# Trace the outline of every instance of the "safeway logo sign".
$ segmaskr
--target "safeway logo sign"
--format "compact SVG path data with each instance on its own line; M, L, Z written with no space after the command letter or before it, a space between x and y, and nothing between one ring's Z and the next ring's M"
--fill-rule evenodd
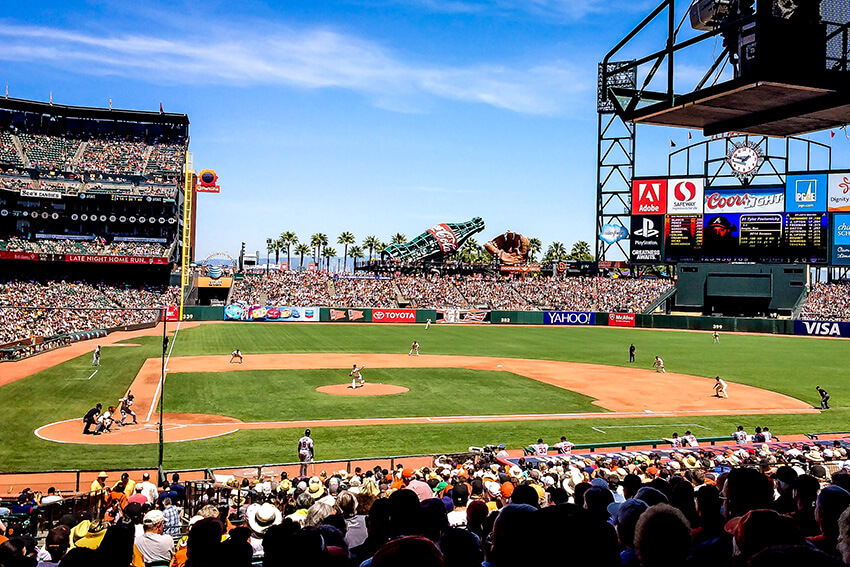
M644 238L651 238L657 236L660 231L654 228L654 223L649 219L643 219L642 229L636 230L634 234L640 236Z
M667 179L659 180L637 180L633 181L632 197L632 210L633 214L665 214L667 207Z
M693 179L673 179L669 180L669 189L667 199L667 214L703 214L704 188L704 180L700 178Z
M372 312L372 322L377 323L414 323L416 318L415 309L374 309Z

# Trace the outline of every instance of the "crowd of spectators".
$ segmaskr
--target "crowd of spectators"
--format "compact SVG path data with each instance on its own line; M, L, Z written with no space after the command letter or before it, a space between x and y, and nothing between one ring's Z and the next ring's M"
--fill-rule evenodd
M850 282L823 283L815 282L812 286L800 315L800 319L811 320L850 321Z
M16 165L22 165L22 161L16 146L10 133L6 132L2 132L0 135L0 163Z
M159 306L175 304L180 288L162 288L150 287L136 288L77 282L55 281L40 282L32 281L13 281L0 285L0 345L32 338L45 338L157 321L160 315Z
M177 185L167 185L152 183L131 184L127 183L107 183L91 181L87 183L79 180L60 177L43 177L35 181L28 176L18 175L0 175L0 188L18 192L22 189L38 189L61 193L67 195L77 195L81 193L112 193L125 195L161 197L167 200L175 199L178 189Z
M186 147L181 144L158 144L153 145L145 168L146 173L157 175L165 173L169 174L173 174L182 172L183 167L186 154Z
M67 170L82 141L76 139L38 134L27 134L23 133L18 135L21 146L30 163L30 167L44 171L63 171Z
M0 188L17 192L19 192L23 189L33 189L33 182L29 177L10 176L2 175L0 178Z
M49 532L44 548L31 539L14 537L0 546L0 565L18 567L27 555L64 566L99 564L108 553L109 565L120 567L163 561L176 567L305 565L325 567L512 567L533 561L543 565L578 564L605 567L664 567L678 565L753 567L782 565L835 566L850 564L850 462L841 441L810 446L766 444L653 452L635 452L507 461L481 457L435 458L431 466L342 470L290 478L285 471L277 479L264 474L254 480L232 478L199 494L188 491L177 474L157 487L146 475L134 481L127 472L113 485L104 472L92 484L92 494L103 495L107 512L102 516L65 517ZM36 500L25 491L17 506L33 506ZM509 456L500 445L499 459Z
M136 175L141 173L145 164L145 158L148 148L146 143L138 141L128 141L116 139L93 139L87 141L82 155L75 165L79 171L99 172L109 174Z
M235 286L232 299L253 304L262 303L282 305L366 307L395 307L400 300L414 307L444 309L478 308L520 310L555 309L582 311L596 310L604 311L641 312L673 285L673 281L658 279L607 278L576 277L572 278L537 277L532 279L486 278L477 275L463 276L417 276L397 275L391 280L371 278L353 279L335 278L326 274L308 271L304 272L273 272L245 278Z
M142 242L108 242L104 239L100 238L92 240L65 240L43 239L32 241L13 237L8 240L0 242L0 248L7 251L30 252L48 254L75 254L121 256L152 257L165 257L168 253L168 246L160 243Z

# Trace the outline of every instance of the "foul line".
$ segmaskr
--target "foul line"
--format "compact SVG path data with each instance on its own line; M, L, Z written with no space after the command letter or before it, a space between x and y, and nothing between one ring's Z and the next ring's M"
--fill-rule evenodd
M639 428L668 427L696 427L708 430L712 428L693 423L682 423L680 424L650 424L642 425L644 424L632 425L608 425L592 426L591 429L603 434L607 432L601 428L610 429Z
M99 370L100 369L96 369L87 379L88 380L90 380Z
M158 382L145 422L149 422L151 418L153 411L156 406L165 376L163 372ZM165 361L164 369L167 370L168 365L180 327L180 320L178 323L173 336L172 335L171 343L168 354ZM163 322L164 325L167 325L167 322Z

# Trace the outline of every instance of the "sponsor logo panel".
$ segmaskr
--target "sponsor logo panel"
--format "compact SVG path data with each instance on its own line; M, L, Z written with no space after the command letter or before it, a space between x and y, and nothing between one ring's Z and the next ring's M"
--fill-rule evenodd
M224 319L229 320L252 321L289 322L319 322L320 309L316 307L272 306L231 304L225 308Z
M126 256L110 256L94 255L72 254L66 254L64 258L66 262L91 263L122 264L149 265L160 265L169 263L166 257L148 257Z
M451 228L447 224L443 223L444 224L439 224L427 230L427 232L434 236L442 253L447 254L454 252L458 249L458 244L457 237Z
M822 336L829 337L846 337L850 336L850 323L846 322L816 321L794 320L794 333L798 335Z
M785 188L747 188L732 190L712 190L705 193L704 202L704 214L741 213L784 212L785 200Z
M631 219L631 234L630 258L632 264L654 264L663 262L664 215L633 215Z
M632 215L652 215L663 214L666 212L667 200L667 179L658 179L654 180L634 180L632 190Z
M833 212L850 211L850 173L834 173L828 175L828 184L827 203L828 211Z
M608 316L609 326L634 327L635 325L635 313L609 313Z
M372 309L372 323L414 323L416 318L416 309Z
M666 214L703 214L704 192L704 179L700 178L673 178L668 181L667 202Z
M595 313L591 312L576 312L554 311L544 312L544 324L553 325L595 325Z
M825 212L827 205L827 174L806 174L804 175L788 175L786 179L786 212Z

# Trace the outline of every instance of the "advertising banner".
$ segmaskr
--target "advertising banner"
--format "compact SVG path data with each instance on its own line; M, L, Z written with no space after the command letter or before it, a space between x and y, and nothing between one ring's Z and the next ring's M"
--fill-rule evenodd
M575 312L553 311L548 311L544 313L544 324L551 325L595 325L595 313L591 312Z
M823 336L830 337L850 337L850 322L811 321L799 320L794 320L794 333L798 335Z
M705 215L702 261L756 261L770 263L796 262L821 264L826 262L828 231L828 215L824 213L787 213L783 214L723 214Z
M631 237L630 258L632 264L656 264L663 263L664 215L632 215L631 220Z
M45 198L54 199L61 199L63 193L52 191L41 190L25 189L21 189L20 196L29 197Z
M179 306L167 306L165 314L165 321L169 322L178 321L179 319Z
M163 257L118 256L98 255L72 254L65 254L65 262L92 263L125 264L148 265L164 265L168 263L167 258Z
M691 178L687 179L673 178L668 181L667 202L666 214L703 214L704 192L704 178Z
M832 212L837 211L850 211L850 173L834 173L828 175L828 211Z
M39 255L36 253L27 252L9 251L0 251L0 259L13 260L23 260L34 261L38 260Z
M500 272L505 273L541 273L541 266L531 265L518 266L514 265L501 265L500 268Z
M437 323L460 323L475 324L488 323L487 319L488 311L478 310L444 309L446 310L437 310Z
M634 313L608 313L608 325L611 326L630 327L634 327L636 319Z
M786 179L786 212L825 212L827 208L827 174L821 174L788 175Z
M650 215L665 214L667 203L667 179L657 179L655 180L634 180L632 190L632 215Z
M713 190L705 194L704 215L724 213L750 213L773 212L784 212L785 200L785 188L744 188L731 190Z
M330 308L328 313L330 322L371 322L371 311L367 309L340 309Z
M846 213L838 213L833 215L832 242L832 249L830 259L830 264L835 265L850 265L850 214Z
M372 309L372 323L415 323L416 317L416 309Z
M224 311L224 320L283 322L318 322L320 319L320 312L318 307L261 306L262 305L253 305L231 304L226 307Z
M198 277L196 281L197 287L202 288L228 288L232 286L232 278L227 277L221 278Z

